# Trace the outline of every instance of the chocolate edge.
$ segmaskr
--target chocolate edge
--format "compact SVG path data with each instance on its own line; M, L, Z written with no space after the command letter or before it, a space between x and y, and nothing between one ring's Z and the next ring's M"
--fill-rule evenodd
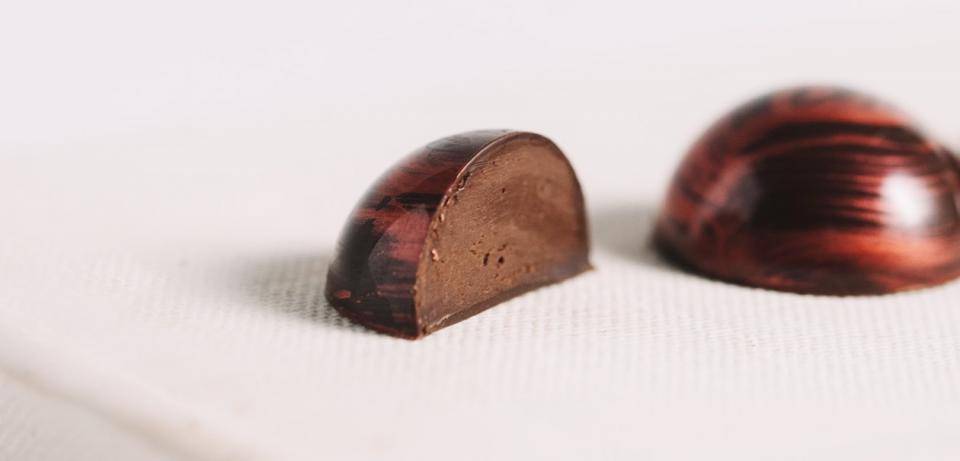
M338 241L337 253L327 272L327 282L324 290L326 299L337 311L350 320L373 330L402 338L415 339L423 335L415 304L413 290L423 246L428 238L429 226L424 227L423 234L407 243L419 243L418 258L411 261L389 255L390 251L376 251L381 240L391 238L388 224L396 222L378 214L383 208L394 205L400 195L392 196L383 192L408 175L424 179L416 185L421 186L429 180L434 180L445 171L456 170L449 182L444 181L443 187L425 194L409 194L414 206L421 205L433 221L436 211L465 168L487 145L515 132L510 130L479 130L443 137L417 149L393 165L370 186L349 216ZM378 288L369 266L389 271L399 281L390 297ZM417 172L410 167L412 162L422 162L426 166L432 166L433 170ZM384 228L376 231L378 223ZM373 216L364 218L364 212ZM440 162L434 166L429 162ZM388 241L387 248L393 249ZM405 202L400 206L410 205Z
M443 201L431 221L429 229L431 233L438 226L440 213L446 205L446 201L470 172L472 167L486 155L495 151L505 143L521 138L525 138L546 143L554 154L563 162L570 173L576 190L577 207L581 223L581 240L583 244L583 254L575 256L570 262L558 268L554 268L555 275L549 279L537 283L520 286L499 293L476 304L457 312L433 325L425 325L419 315L419 305L416 291L413 295L418 328L421 337L428 335L440 329L464 320L508 300L539 288L559 283L594 268L589 260L590 248L589 229L584 195L579 179L568 157L551 139L537 133L522 131L511 131L487 143L466 163L443 196ZM427 253L425 245L420 257L416 279L421 280L423 268L430 257ZM427 238L431 238L428 231ZM569 271L566 267L572 267Z

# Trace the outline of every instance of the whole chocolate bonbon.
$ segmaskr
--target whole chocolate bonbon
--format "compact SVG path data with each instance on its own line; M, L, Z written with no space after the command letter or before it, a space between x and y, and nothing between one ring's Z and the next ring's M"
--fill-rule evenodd
M695 271L719 279L747 285L794 292L837 295L880 294L940 284L960 275L960 171L952 154L921 131L901 111L870 97L845 89L812 87L776 92L746 104L719 121L693 146L673 179L656 226L655 243L664 255Z

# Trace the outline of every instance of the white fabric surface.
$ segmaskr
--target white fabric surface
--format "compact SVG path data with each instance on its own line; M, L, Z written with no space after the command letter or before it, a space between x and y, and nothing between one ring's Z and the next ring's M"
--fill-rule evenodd
M195 2L135 11L112 2L87 2L57 19L25 4L0 30L12 37L0 93L0 251L0 459L273 460L356 459L737 459L936 460L960 457L960 283L892 296L855 298L810 297L743 288L682 273L662 263L644 245L662 192L682 151L712 118L762 89L799 80L836 81L871 90L898 101L944 138L960 140L956 3L824 2L780 7L756 2L668 6L637 3L586 7L537 2L475 5L458 11L442 4L323 6L278 2L268 7ZM585 186L593 231L595 271L512 301L413 343L371 333L339 318L322 300L324 274L343 220L367 185L400 155L438 136L490 126L541 131L567 151ZM55 33L31 27L42 19L54 21Z
M326 265L344 212L338 211L357 194L337 192L335 184L310 179L324 168L316 160L303 168L251 158L249 170L239 161L165 158L162 165L139 166L118 156L98 160L9 158L2 164L3 209L14 212L0 255L0 366L14 392L0 408L4 436L25 417L58 420L66 442L109 453L121 449L73 434L60 414L78 414L125 436L114 441L124 449L150 448L153 455L201 459L412 459L427 453L444 459L462 443L468 459L527 456L692 458L720 451L757 459L949 459L960 455L956 434L960 423L960 284L879 298L817 298L746 289L687 275L661 264L643 245L653 213L644 200L591 200L596 270L568 282L528 294L415 343L372 334L337 317L321 298ZM50 441L0 443L0 459L28 459ZM77 420L75 431L92 429Z

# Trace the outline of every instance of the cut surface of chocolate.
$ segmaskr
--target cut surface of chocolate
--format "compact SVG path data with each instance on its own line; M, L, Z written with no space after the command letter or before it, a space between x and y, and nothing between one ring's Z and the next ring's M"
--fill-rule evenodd
M550 140L537 134L502 130L474 131L438 140L411 154L377 181L353 212L341 236L338 253L328 273L326 292L329 302L343 315L374 330L400 337L417 338L464 319L521 293L577 275L589 268L586 217L579 183L566 157Z
M655 241L663 255L701 274L731 282L791 292L836 295L881 294L939 284L960 276L960 180L953 155L927 136L899 111L873 98L845 89L810 87L780 91L750 102L719 121L693 146L674 177L656 226Z

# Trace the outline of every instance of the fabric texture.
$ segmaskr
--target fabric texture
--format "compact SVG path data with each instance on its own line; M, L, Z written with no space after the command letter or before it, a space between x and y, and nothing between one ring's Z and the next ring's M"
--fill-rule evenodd
M0 459L64 459L64 450L92 458L215 460L589 458L699 459L719 452L741 459L954 459L960 455L960 284L883 297L834 298L794 295L734 286L683 273L664 263L646 246L664 173L631 196L592 176L592 158L567 149L576 167L585 164L595 270L569 281L524 295L417 342L374 334L339 317L322 299L324 279L339 229L356 197L392 161L391 156L256 156L259 146L230 145L204 155L190 136L164 140L190 148L150 162L118 152L7 157L0 166L0 207L10 215L0 252L0 373L4 377L0 405Z

